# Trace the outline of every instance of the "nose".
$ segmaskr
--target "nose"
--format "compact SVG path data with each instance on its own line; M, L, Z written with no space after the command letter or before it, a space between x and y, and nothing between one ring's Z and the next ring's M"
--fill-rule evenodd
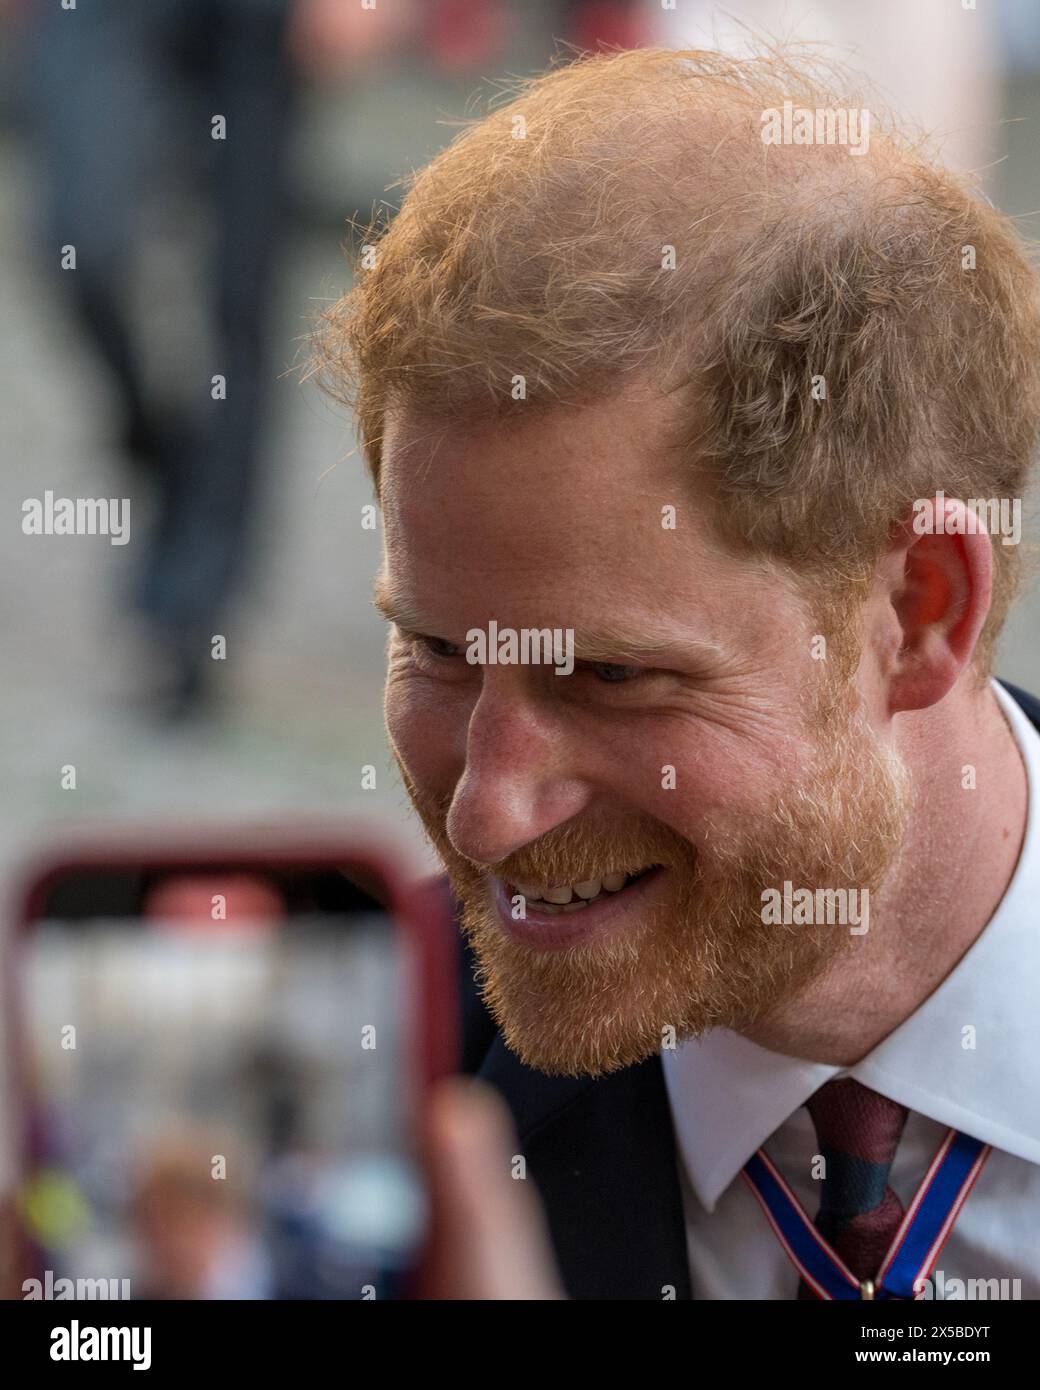
M593 786L580 775L577 735L567 727L566 717L530 696L508 670L485 668L481 694L471 714L468 730L465 770L456 787L445 828L454 847L469 859L486 864L497 863L586 809L593 799Z

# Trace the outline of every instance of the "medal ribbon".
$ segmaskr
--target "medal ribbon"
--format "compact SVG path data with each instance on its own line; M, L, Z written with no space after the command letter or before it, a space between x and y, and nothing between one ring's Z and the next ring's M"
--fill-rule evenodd
M901 1223L874 1281L859 1281L815 1227L775 1166L761 1148L749 1159L742 1172L791 1262L819 1299L913 1299L917 1282L927 1277L992 1147L951 1128L947 1133Z

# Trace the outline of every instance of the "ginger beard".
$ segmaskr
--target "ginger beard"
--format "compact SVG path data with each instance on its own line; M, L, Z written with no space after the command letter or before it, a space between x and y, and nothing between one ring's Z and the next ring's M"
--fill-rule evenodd
M868 890L873 897L897 855L910 809L910 782L904 766L852 709L850 691L814 728L812 762L776 793L768 809L756 815L744 808L705 820L691 840L645 813L613 827L568 822L498 864L478 865L456 852L444 830L451 800L428 795L415 787L398 757L407 789L461 905L461 925L479 961L477 978L486 1004L508 1045L524 1063L546 1074L596 1077L657 1054L665 1040L697 1036L714 1027L745 1028L793 997L859 941L844 923L767 924L762 921L764 889L794 887ZM491 900L490 873L508 882L560 883L594 879L611 870L635 872L651 863L666 866L668 891L603 942L540 953L505 935Z

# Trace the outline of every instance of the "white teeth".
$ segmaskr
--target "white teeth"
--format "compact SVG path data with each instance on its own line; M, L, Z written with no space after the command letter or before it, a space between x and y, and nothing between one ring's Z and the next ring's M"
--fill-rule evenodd
M519 882L512 885L513 892L522 895L529 905L535 906L538 910L553 913L577 910L602 896L603 891L615 893L621 890L633 875L619 872L607 874L600 879L586 880L563 886L551 888L538 884Z
M568 885L554 888L547 888L543 890L543 901L553 904L565 905L571 902L573 895L572 888Z

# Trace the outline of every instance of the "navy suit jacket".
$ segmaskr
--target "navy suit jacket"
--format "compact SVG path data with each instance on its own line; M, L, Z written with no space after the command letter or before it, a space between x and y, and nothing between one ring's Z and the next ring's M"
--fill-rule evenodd
M529 1172L543 1200L564 1286L573 1299L663 1299L670 1286L676 1299L692 1298L673 1124L659 1055L598 1079L549 1077L524 1065L505 1045L473 982L474 959L460 937L462 1032L461 1072L479 1076L497 1088L511 1109ZM1002 683L1040 730L1040 701L1004 681Z

